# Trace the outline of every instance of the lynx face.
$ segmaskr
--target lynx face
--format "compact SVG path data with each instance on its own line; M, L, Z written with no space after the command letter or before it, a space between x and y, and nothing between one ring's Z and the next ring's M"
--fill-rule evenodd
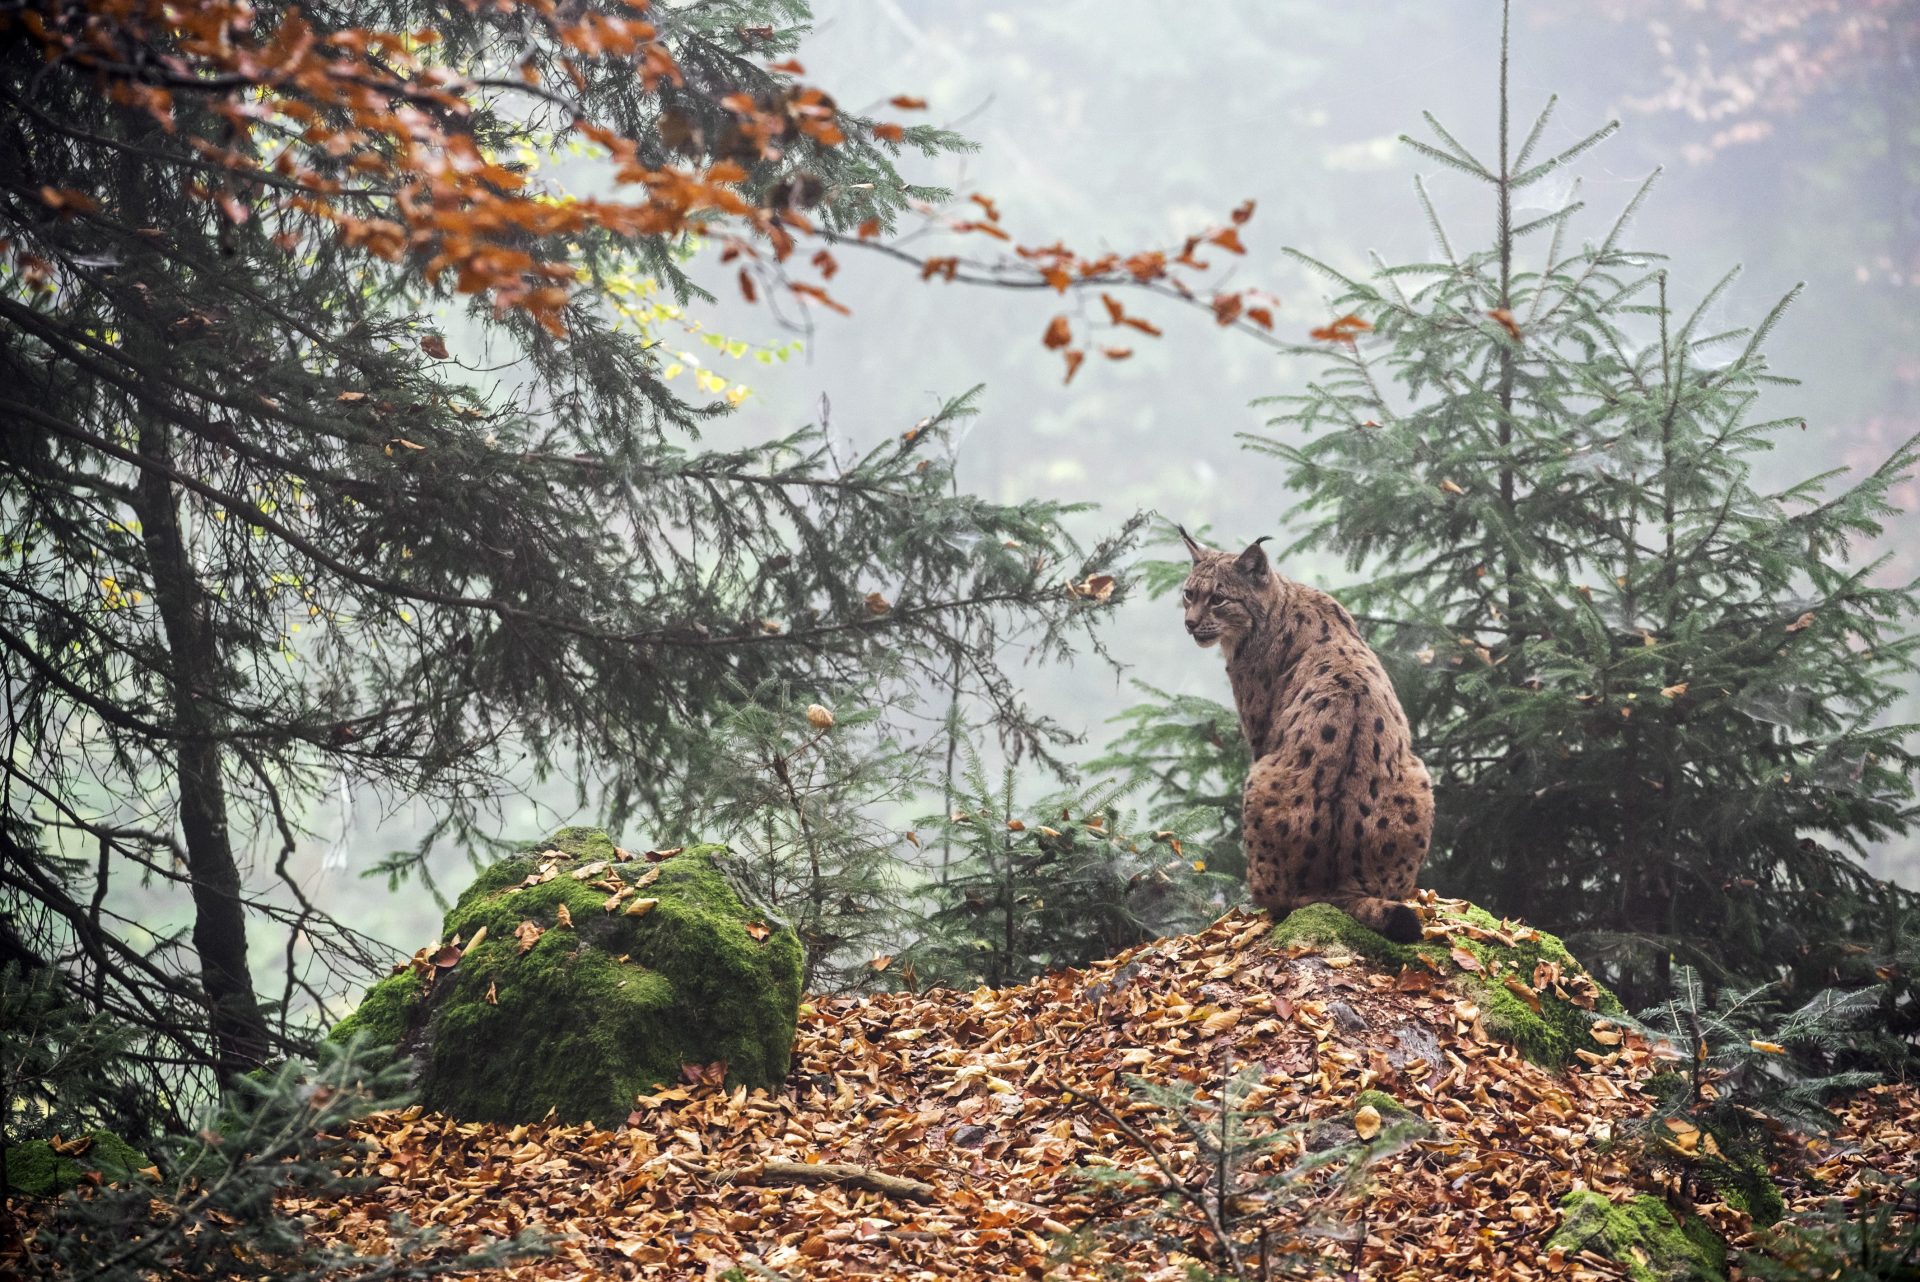
M1189 635L1204 649L1226 641L1230 649L1257 628L1257 620L1266 615L1274 585L1265 554L1257 542L1238 555L1201 548L1182 532L1195 559L1182 593L1185 626Z
M1201 648L1211 647L1227 637L1237 641L1251 630L1253 617L1243 589L1237 593L1230 577L1211 572L1213 567L1195 566L1183 589L1185 627L1189 634Z

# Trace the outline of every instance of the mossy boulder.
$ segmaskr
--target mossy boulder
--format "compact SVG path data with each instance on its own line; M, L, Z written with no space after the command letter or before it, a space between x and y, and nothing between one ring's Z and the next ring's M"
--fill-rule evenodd
M1726 1246L1703 1220L1691 1216L1683 1226L1664 1201L1652 1195L1639 1195L1617 1205L1598 1193L1579 1189L1561 1199L1562 1222L1546 1245L1569 1256L1584 1250L1610 1258L1623 1265L1634 1282L1725 1282Z
M1616 1016L1625 1012L1617 998L1589 975L1556 936L1525 927L1513 928L1472 904L1437 907L1435 925L1452 928L1448 936L1411 944L1394 944L1329 904L1314 904L1294 911L1278 923L1269 938L1278 947L1301 945L1353 955L1394 972L1405 966L1429 968L1448 976L1479 1006L1486 1031L1513 1044L1527 1058L1546 1067L1563 1067L1578 1049L1603 1049L1591 1039L1591 1013ZM1540 985L1538 1010L1506 980L1531 989L1542 965L1570 982ZM1454 947L1465 948L1479 968L1465 969L1451 953Z
M616 1125L629 1115L636 1095L682 1080L683 1066L723 1064L727 1086L773 1087L788 1071L800 996L802 952L796 935L745 901L724 872L722 846L690 846L659 859L630 857L597 828L566 828L544 843L486 868L445 916L440 946L422 951L407 969L374 986L332 1035L337 1041L362 1034L414 1058L425 1106L469 1121L538 1121L551 1110L560 1121Z
M6 1183L11 1192L28 1197L51 1197L79 1185L89 1171L98 1173L104 1181L117 1183L143 1177L142 1170L151 1165L149 1159L116 1134L102 1129L88 1132L82 1145L61 1144L65 1153L46 1140L29 1141L5 1148Z

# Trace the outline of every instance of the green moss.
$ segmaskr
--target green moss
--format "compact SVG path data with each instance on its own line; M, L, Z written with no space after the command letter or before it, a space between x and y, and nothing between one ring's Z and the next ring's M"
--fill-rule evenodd
M397 1047L406 1040L412 1016L419 1012L420 979L410 971L387 977L370 988L355 1011L335 1025L328 1036L330 1040L343 1043L356 1035L363 1035L374 1045Z
M1368 1089L1361 1092L1354 1097L1353 1108L1356 1113L1361 1108L1371 1105L1384 1119L1391 1121L1400 1118L1410 1118L1416 1115L1391 1095L1376 1089Z
M1607 1257L1623 1265L1634 1282L1724 1282L1725 1246L1704 1222L1692 1217L1684 1228L1661 1199L1643 1194L1616 1205L1598 1193L1583 1190L1569 1193L1561 1200L1562 1222L1546 1245L1570 1255L1584 1249Z
M30 1197L47 1197L75 1186L81 1178L81 1169L76 1162L55 1154L49 1142L38 1140L7 1147L4 1153L8 1188L12 1191Z
M423 1001L420 980L407 973L374 986L357 1012L335 1029L336 1038L357 1032L420 1049L422 1099L428 1106L470 1120L535 1120L551 1109L563 1120L618 1124L631 1109L634 1095L680 1079L682 1064L726 1061L728 1085L771 1087L788 1071L800 992L802 950L791 930L777 929L758 941L747 929L760 915L742 902L714 860L725 848L695 845L656 865L635 861L612 866L630 886L657 867L657 877L633 896L658 900L644 916L605 911L608 892L569 872L617 856L613 841L596 829L569 828L540 845L485 869L445 918L442 939L486 937L439 977ZM568 856L553 879L526 887L557 850ZM523 921L543 928L538 941L523 954L516 933ZM559 925L563 905L573 924Z
M1329 904L1313 904L1291 913L1275 927L1270 939L1277 946L1299 945L1339 949L1390 970L1420 963L1422 955L1439 966L1479 1007L1488 1032L1513 1044L1529 1059L1548 1067L1562 1067L1579 1047L1591 1047L1588 1012L1549 993L1541 994L1542 1008L1538 1013L1505 986L1501 977L1510 974L1529 984L1538 963L1551 962L1568 974L1586 972L1556 937L1542 932L1511 946L1459 936L1453 941L1471 952L1483 969L1478 973L1460 969L1450 955L1450 943L1438 940L1406 945L1392 943ZM1471 904L1460 914L1442 913L1442 920L1452 920L1491 930L1500 928L1498 919ZM1595 1008L1599 1014L1622 1014L1623 1008L1613 994L1595 983L1599 991Z
M56 1153L48 1141L41 1140L25 1142L5 1149L7 1184L11 1191L28 1197L50 1197L77 1186L89 1170L97 1171L106 1181L120 1183L139 1177L142 1168L151 1165L149 1159L116 1134L103 1130L88 1132L93 1142L82 1154L70 1157Z

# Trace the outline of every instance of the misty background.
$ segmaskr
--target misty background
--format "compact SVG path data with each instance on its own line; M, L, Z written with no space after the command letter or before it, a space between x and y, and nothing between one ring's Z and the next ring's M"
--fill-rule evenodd
M801 62L844 108L886 120L895 94L927 98L930 110L904 118L952 126L980 145L973 156L902 163L911 179L993 197L1016 242L1064 242L1083 254L1167 247L1254 199L1245 259L1213 254L1231 289L1256 285L1280 295L1276 329L1295 339L1329 319L1321 287L1281 253L1290 245L1345 269L1427 258L1432 240L1411 191L1415 174L1429 181L1456 247L1476 249L1492 237L1487 197L1395 142L1430 110L1473 151L1494 150L1499 5L1483 0L1335 4L1328 0L1170 6L1124 0L958 5L937 0L821 0ZM1766 52L1721 5L1605 2L1516 5L1512 78L1518 131L1557 93L1548 151L1616 118L1625 126L1538 199L1541 213L1563 202L1578 177L1592 233L1654 168L1666 170L1625 243L1669 258L1675 299L1684 308L1735 263L1746 271L1716 310L1724 326L1752 323L1800 280L1808 287L1769 343L1772 369L1802 380L1763 402L1765 414L1806 419L1759 468L1769 489L1826 468L1869 468L1920 426L1920 193L1908 147L1920 120L1916 53L1849 33L1844 5L1813 20L1803 67L1737 74ZM1086 541L1138 509L1156 512L1229 546L1292 529L1278 463L1244 453L1238 436L1263 429L1255 398L1297 390L1313 369L1216 327L1205 312L1134 294L1124 301L1166 331L1120 363L1092 358L1069 386L1039 338L1053 315L1097 315L1099 299L921 282L910 268L847 248L831 288L852 316L818 310L802 325L737 297L730 266L695 268L720 301L690 310L715 334L747 345L737 357L692 335L666 343L686 358L687 391L701 370L751 390L709 440L762 439L825 418L852 451L906 430L949 398L982 383L981 415L958 443L960 486L999 502L1039 496L1098 505L1074 523ZM1129 681L1230 701L1221 661L1184 639L1173 603L1134 592L1104 630L1111 657L1025 671L1030 701L1084 739L1069 756L1090 760L1113 732L1109 719L1139 699ZM294 863L319 906L408 952L434 938L442 909L417 883L397 891L357 875L386 851L414 844L432 821L417 805L340 792L313 812ZM518 841L601 816L574 803L574 780L545 779L499 810L500 835ZM1920 576L1920 487L1908 482L1882 545L1885 583ZM1920 843L1871 851L1874 872L1920 887ZM1338 592L1348 568L1327 560L1281 564L1283 573ZM432 868L450 893L466 882L468 851L441 850ZM991 252L983 239L932 236L914 246L929 252ZM616 833L630 847L679 844L699 833ZM1896 719L1920 722L1920 698L1909 696ZM264 987L279 959L256 948Z

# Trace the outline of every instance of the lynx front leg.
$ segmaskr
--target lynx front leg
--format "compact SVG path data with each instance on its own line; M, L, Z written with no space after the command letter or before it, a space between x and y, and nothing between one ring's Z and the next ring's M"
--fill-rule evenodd
M1243 833L1250 895L1255 904L1281 916L1311 899L1312 872L1323 856L1318 843L1308 836L1309 821L1300 811L1311 804L1298 785L1298 780L1283 767L1276 753L1254 762L1243 795Z

